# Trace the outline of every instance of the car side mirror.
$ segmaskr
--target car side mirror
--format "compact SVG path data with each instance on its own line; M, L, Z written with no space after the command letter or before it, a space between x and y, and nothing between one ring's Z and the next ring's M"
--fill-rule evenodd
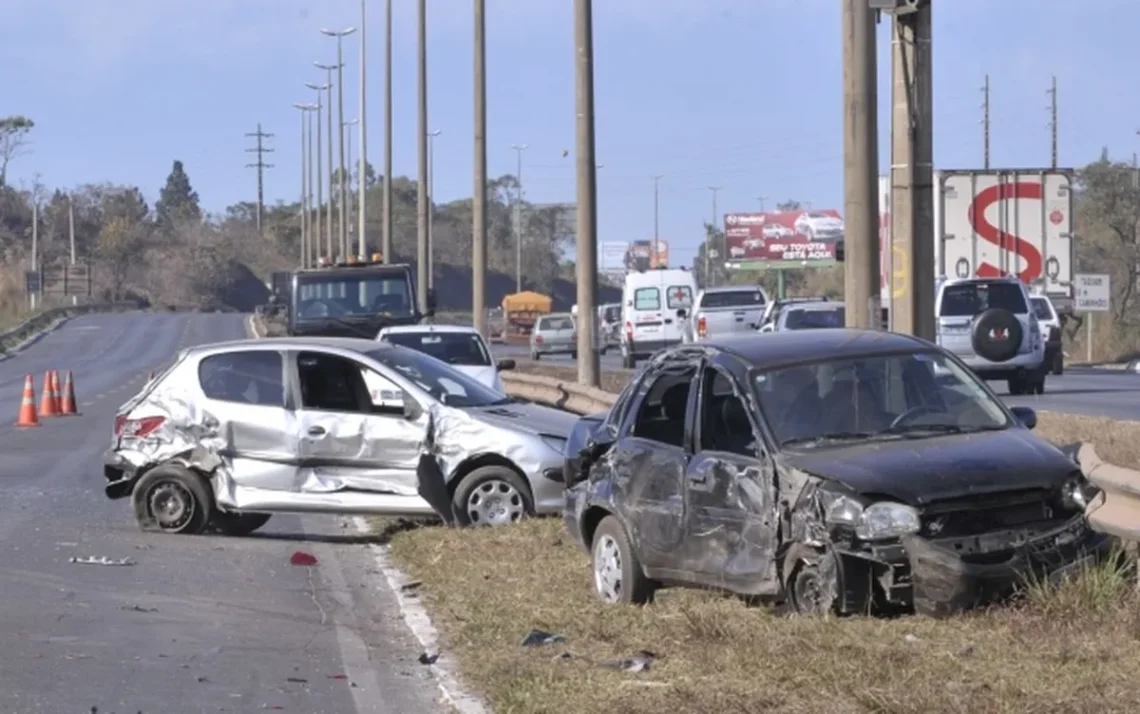
M1032 430L1037 426L1037 416L1034 409L1028 407L1018 406L1013 406L1011 411L1016 419L1027 429Z
M405 393L403 396L403 416L410 421L415 421L422 415L422 409L418 403L408 395Z
M500 371L510 371L516 369L516 361L513 359L502 359L497 364L497 369Z

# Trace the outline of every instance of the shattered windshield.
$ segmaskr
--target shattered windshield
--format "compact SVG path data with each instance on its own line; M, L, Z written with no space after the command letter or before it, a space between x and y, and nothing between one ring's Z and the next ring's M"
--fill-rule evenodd
M415 304L408 278L404 271L369 272L365 269L350 269L349 272L316 272L298 278L297 315L302 319L345 318L385 315L391 317L407 317L414 314Z
M422 352L451 365L476 366L490 366L492 362L482 339L477 333L457 332L440 332L424 330L415 332L393 332L385 334L384 341Z
M916 352L829 360L754 373L751 381L762 411L780 446L816 447L864 439L917 438L946 434L1005 429L1010 423L1002 407L969 371L937 352Z
M492 390L481 383L458 371L441 361L424 353L402 348L370 350L368 356L398 373L447 406L460 407L481 407L508 403L510 398Z

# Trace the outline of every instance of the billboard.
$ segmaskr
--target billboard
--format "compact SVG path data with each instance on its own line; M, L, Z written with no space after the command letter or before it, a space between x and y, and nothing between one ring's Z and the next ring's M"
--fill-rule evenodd
M624 260L625 266L628 270L645 270L668 266L669 250L668 242L664 239L635 241L629 244L626 251Z
M727 261L742 269L760 269L785 265L835 262L836 257L836 242L844 238L845 226L840 213L834 209L813 210L730 213L724 215L724 229Z
M600 248L600 271L604 273L622 274L626 273L625 259L628 248L628 244L623 242L602 242Z

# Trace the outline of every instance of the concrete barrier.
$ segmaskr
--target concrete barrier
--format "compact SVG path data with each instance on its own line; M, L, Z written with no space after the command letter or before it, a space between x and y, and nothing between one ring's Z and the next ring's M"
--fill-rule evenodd
M1091 527L1100 532L1113 535L1131 543L1140 542L1140 471L1106 463L1097 455L1093 444L1086 443L1081 445L1077 458L1084 474L1100 491L1090 502L1086 508L1086 516Z
M588 414L606 411L613 405L617 395L602 390L573 383L563 382L551 377L518 373L504 372L500 374L505 390L512 396L547 405L578 414Z

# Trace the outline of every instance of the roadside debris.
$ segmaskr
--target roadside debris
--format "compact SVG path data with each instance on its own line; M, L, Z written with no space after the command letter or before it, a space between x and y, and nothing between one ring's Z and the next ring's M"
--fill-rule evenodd
M295 551L290 558L290 564L294 566L309 567L317 565L318 561L316 557L304 551Z
M534 627L523 639L520 644L524 647L538 647L552 644L565 642L566 638L562 635L551 633Z
M647 650L641 650L635 655L629 658L604 662L600 665L606 668L635 673L640 672L647 671L656 660L658 655Z
M138 605L134 605L130 606L122 606L121 609L125 611L129 611L145 613L153 613L158 612L158 608L149 607L145 607Z
M109 566L133 566L137 564L134 560L130 558L112 559L105 556L100 556L74 557L69 558L69 562L75 564L85 564Z
M419 655L418 660L420 664L427 665L433 665L438 661L440 654L437 652L424 652Z

